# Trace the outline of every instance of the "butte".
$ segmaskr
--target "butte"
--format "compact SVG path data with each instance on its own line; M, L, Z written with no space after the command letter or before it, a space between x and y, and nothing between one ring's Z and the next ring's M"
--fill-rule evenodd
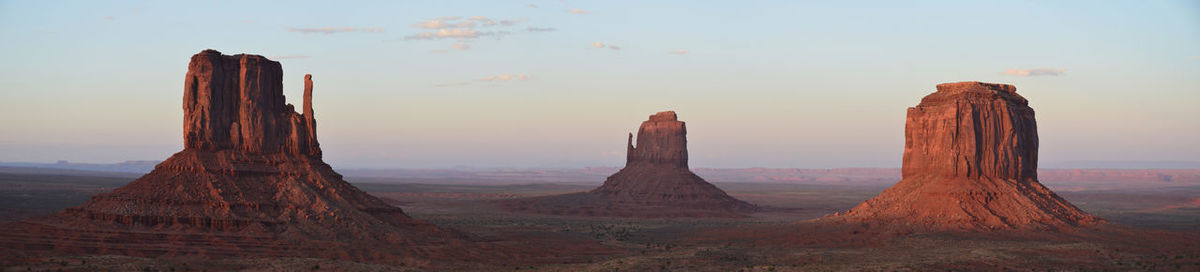
M19 252L47 251L63 254L109 254L151 257L219 257L294 256L360 260L396 259L435 253L442 256L469 254L469 250L438 250L461 243L462 234L411 218L401 210L352 186L322 160L322 152L317 140L312 104L312 80L306 74L302 113L296 113L283 94L281 64L261 56L240 54L229 56L214 50L206 50L191 57L184 85L183 107L184 149L157 165L153 171L113 191L95 196L84 204L52 215L15 222L0 227L0 246Z
M915 229L962 231L1029 230L1061 230L1098 224L1104 221L1079 209L1044 186L1037 180L1038 136L1034 111L1012 85L971 82L937 84L937 91L923 98L920 104L907 110L902 173L902 180L879 195L853 208L846 213L825 218L821 221L841 221L871 223Z
M730 196L720 189L696 175L689 169L685 123L678 120L674 111L663 111L650 116L639 128L635 147L633 133L629 134L627 145L627 159L625 167L608 178L601 187L586 192L500 201L501 206L516 212L575 216L658 218L687 217L745 217L747 213L758 211L758 207Z

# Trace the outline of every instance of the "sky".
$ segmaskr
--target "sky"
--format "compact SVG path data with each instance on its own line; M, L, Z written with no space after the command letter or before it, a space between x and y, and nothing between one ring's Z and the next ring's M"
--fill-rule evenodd
M942 82L977 81L1013 84L1037 112L1041 164L1076 161L1200 161L1200 1L449 1L0 1L0 161L109 163L130 160L161 160L182 149L182 85L190 56L210 47L226 54L259 54L283 63L285 95L298 106L304 74L313 74L315 111L326 162L341 168L554 168L623 165L626 135L654 112L673 109L687 125L691 167L774 167L787 168L900 167L906 111Z

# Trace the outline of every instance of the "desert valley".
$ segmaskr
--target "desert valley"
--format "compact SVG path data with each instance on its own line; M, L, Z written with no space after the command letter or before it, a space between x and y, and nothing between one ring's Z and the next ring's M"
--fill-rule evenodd
M184 90L184 148L146 173L81 170L69 163L2 168L4 206L0 236L6 270L320 270L363 270L708 271L862 270L1195 270L1200 262L1200 170L1037 169L1039 136L1033 111L1012 85L971 82L946 83L909 110L902 169L689 169L686 126L672 110L655 113L628 137L625 168L521 170L421 170L347 169L343 175L324 162L316 131L313 76L304 75L303 105L299 113L283 99L281 64L258 55L225 55L210 49L191 57Z
M937 271L1200 271L1200 139L1200 2L1188 0L1136 1L590 1L586 0L308 1L0 1L0 117L0 271Z

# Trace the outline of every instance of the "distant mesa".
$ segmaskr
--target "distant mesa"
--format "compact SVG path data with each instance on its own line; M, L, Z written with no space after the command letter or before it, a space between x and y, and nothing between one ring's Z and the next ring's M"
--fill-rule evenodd
M464 235L408 217L402 210L351 186L322 159L312 104L312 79L306 74L302 114L284 101L281 64L258 55L223 55L213 49L192 56L185 79L183 100L185 148L156 166L154 170L123 187L95 196L83 205L46 217L29 219L0 226L0 247L22 251L45 250L68 254L115 254L154 257L237 256L296 256L367 260L434 254L450 258L472 254L471 250L458 249L439 252L425 245L455 246Z
M685 123L678 120L675 111L663 111L650 116L639 128L635 147L633 134L629 135L627 146L627 161L625 167L608 178L602 186L587 192L501 201L504 207L517 212L578 216L619 217L743 217L747 213L758 211L758 207L729 196L722 190L700 178L688 168L688 158Z
M1045 187L1037 180L1038 137L1034 111L1012 85L971 82L937 84L937 91L923 98L919 105L908 109L905 134L905 150L903 156L902 180L879 195L855 207L845 214L826 218L831 221L844 220L947 230L983 231L1016 229L1031 230L1056 230L1097 224L1103 220L1084 212Z

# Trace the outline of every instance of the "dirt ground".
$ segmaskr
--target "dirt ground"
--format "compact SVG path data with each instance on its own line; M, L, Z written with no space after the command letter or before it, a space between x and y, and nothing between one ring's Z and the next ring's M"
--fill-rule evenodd
M438 225L457 229L483 240L521 242L528 246L551 246L564 249L562 262L507 260L502 264L488 262L415 267L305 258L274 258L195 260L162 260L122 256L58 256L7 262L2 271L213 271L236 270L271 271L370 271L471 270L502 271L814 271L847 270L858 271L1003 270L1032 271L1036 270L1071 271L1097 270L1200 271L1200 208L1192 204L1200 193L1200 187L1100 190L1074 189L1061 195L1083 209L1111 222L1105 227L1068 233L1048 233L1029 235L984 235L953 233L918 234L850 227L824 227L817 218L852 207L886 188L878 185L845 186L766 183L717 183L734 197L765 207L765 211L742 219L642 219L566 217L510 213L495 207L493 201L510 198L576 192L591 189L597 184L579 183L473 184L468 180L449 184L408 183L403 180L373 180L355 185L404 209L409 215ZM8 221L78 205L94 194L120 185L120 178L0 174L0 203L4 203L0 218ZM571 252L570 242L584 240L596 241L612 249L604 254Z

